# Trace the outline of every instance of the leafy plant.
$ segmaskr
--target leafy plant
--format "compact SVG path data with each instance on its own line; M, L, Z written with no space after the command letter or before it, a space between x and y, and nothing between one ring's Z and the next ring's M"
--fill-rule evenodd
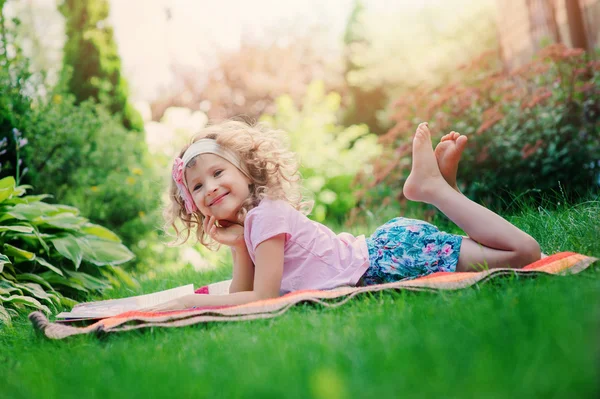
M301 173L305 180L305 186L314 194L315 202L313 217L319 221L329 220L340 222L346 217L347 212L355 206L355 199L352 192L351 183L358 171L365 171L365 164L380 153L376 135L370 134L367 125L352 125L346 128L338 124L338 115L341 100L340 95L334 92L326 93L322 82L316 81L309 85L303 101L303 108L298 110L290 96L281 96L276 101L276 112L273 116L264 115L262 120L277 128L282 129L289 133L291 147L299 155L301 163Z
M6 177L0 180L0 321L10 323L11 317L28 308L38 309L48 313L60 306L70 306L77 302L70 297L82 297L90 293L96 293L122 283L135 287L137 283L117 266L131 260L134 256L113 232L80 216L77 208L58 204L49 204L42 201L50 196L46 194L36 195L24 195L31 186L17 185L14 177Z
M119 115L114 115L104 106L92 100L78 101L76 96L67 90L69 79L63 78L57 87L47 87L30 73L28 59L24 57L13 32L19 20L4 20L4 13L0 12L0 26L3 32L0 43L0 143L5 143L1 157L2 166L0 177L17 176L17 185L24 183L32 185L39 193L53 193L49 201L75 206L92 221L115 231L136 254L137 264L156 257L147 242L156 240L155 229L160 223L160 197L155 193L162 190L156 164L149 153L142 132L128 131L123 125Z
M379 139L386 150L374 163L374 173L359 176L359 195L365 207L394 199L403 200L402 187L410 169L410 144L414 130L419 122L428 121L435 135L434 142L452 129L469 136L469 143L460 165L459 182L463 191L470 197L497 209L508 208L515 195L526 195L533 200L558 191L571 200L582 194L587 194L590 188L597 187L600 153L600 63L587 57L581 49L569 49L561 45L553 45L542 50L532 62L515 71L508 73L500 69L494 54L484 54L465 68L464 80L435 88L422 88L406 93L393 104L395 126Z

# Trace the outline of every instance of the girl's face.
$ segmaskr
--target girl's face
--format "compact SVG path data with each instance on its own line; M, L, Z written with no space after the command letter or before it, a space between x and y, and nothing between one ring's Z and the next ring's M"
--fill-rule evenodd
M250 195L249 185L251 181L236 167L225 159L213 154L202 154L197 157L194 165L185 169L187 186L198 209L205 216L213 216L218 220L225 220L238 223L237 214L242 204Z

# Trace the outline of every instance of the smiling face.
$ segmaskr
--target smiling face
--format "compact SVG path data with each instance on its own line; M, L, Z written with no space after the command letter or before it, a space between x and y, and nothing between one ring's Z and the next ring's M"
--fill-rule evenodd
M242 204L250 195L249 185L251 181L236 167L226 160L216 155L208 153L197 156L185 170L186 182L193 199L200 212L205 216L214 216L218 220L225 220L238 223L237 216Z

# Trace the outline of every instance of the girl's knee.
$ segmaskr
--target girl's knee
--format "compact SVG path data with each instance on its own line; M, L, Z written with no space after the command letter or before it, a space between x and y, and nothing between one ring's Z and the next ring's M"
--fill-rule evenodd
M521 268L530 264L540 259L541 257L541 249L539 244L536 240L529 236L528 236L521 244L516 252L516 263L515 267Z

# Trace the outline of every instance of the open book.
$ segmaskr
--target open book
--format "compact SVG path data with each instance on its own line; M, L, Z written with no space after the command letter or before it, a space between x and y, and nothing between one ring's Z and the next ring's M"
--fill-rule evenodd
M70 312L62 312L55 316L58 319L64 319L64 321L69 321L91 319L99 319L114 316L124 312L138 310L148 307L158 305L183 296L194 294L194 287L192 283L184 286L149 294L125 298L84 303L75 305Z

